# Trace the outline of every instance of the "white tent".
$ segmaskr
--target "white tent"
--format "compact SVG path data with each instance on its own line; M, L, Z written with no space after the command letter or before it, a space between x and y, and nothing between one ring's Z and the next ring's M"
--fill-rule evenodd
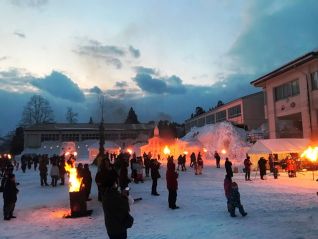
M296 153L300 153L304 151L310 144L310 140L308 139L293 139L287 138L285 139L269 139L259 140L246 152L249 154L277 154Z

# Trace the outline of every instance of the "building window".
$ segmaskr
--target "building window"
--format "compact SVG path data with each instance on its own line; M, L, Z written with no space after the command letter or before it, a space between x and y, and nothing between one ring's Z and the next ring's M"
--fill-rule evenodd
M312 90L317 90L318 88L318 71L311 73L311 78Z
M41 142L48 141L59 141L59 134L41 134Z
M213 113L212 115L208 115L206 118L206 124L214 124L215 122L215 116Z
M216 122L219 122L227 120L226 119L226 110L222 110L224 111L217 112L216 115Z
M299 94L300 90L299 89L299 82L298 80L294 80L294 81L289 82L279 86L275 88L274 87L275 95L275 100L277 101L288 98L289 97L295 96Z
M62 140L63 142L70 141L79 141L79 134L62 134Z
M200 127L201 127L205 125L205 118L204 117L199 119L198 120L198 124L197 122L199 128Z
M99 134L83 134L82 133L81 138L82 141L87 140L98 140L99 138Z
M228 118L233 118L237 117L241 115L241 105L237 105L237 106L232 107L228 109Z

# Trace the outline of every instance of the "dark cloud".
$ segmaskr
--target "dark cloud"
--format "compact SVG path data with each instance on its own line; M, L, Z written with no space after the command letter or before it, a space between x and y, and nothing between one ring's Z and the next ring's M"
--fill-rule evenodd
M133 47L134 46L129 46L129 51L134 58L139 58L140 56L140 50Z
M125 81L119 81L121 82L116 82L115 87L119 88L123 88L128 87L128 83Z
M31 82L31 84L40 89L43 91L47 92L56 97L76 102L82 102L86 99L82 91L77 84L72 81L72 80L62 73L55 71L54 70L51 74L45 77L40 79L36 79Z
M155 69L151 68L149 68L141 66L136 66L138 67L134 67L134 71L135 69L136 73L143 74L154 75L158 75L158 73Z
M123 60L128 57L127 54L130 53L134 58L138 58L140 55L140 51L131 46L128 48L129 49L116 46L103 44L101 42L93 40L90 40L87 44L79 46L75 51L79 55L91 57L103 60L107 65L109 65L113 66L118 69L121 69L123 64Z
M9 0L9 2L17 6L22 7L27 7L36 8L41 7L45 5L50 1L46 0Z
M24 33L17 31L16 30L13 34L21 38L26 38L26 35Z
M98 94L102 94L104 92L97 86L95 86L87 91L91 92L90 93Z
M133 79L133 80L141 90L147 93L162 94L181 94L185 93L186 89L186 88L183 84L181 79L179 77L172 75L174 76L168 77L153 77L152 75L143 73L137 73L137 74Z

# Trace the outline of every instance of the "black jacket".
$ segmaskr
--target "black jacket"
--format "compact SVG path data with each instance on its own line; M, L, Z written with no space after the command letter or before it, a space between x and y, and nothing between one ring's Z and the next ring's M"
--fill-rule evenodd
M104 213L105 220L105 224L107 231L109 235L119 235L126 232L127 228L123 225L125 225L125 220L129 212L129 206L128 199L120 194L117 189L112 188L108 188L110 189L107 189L103 196L103 200L102 201Z
M151 166L151 177L152 179L156 179L160 178L159 167L160 169L160 164L158 163L152 163Z
M17 189L16 184L16 183L8 179L5 184L3 192L3 198L5 202L10 203L15 203L17 200L17 194L19 190Z

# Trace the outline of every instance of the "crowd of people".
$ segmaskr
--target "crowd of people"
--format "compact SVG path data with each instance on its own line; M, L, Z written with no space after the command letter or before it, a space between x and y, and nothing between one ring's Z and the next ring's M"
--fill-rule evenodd
M150 192L152 196L160 196L157 190L158 180L161 177L160 170L161 163L149 153L145 153L141 156L136 156L135 153L122 152L117 155L107 153L98 159L98 170L95 177L95 181L98 189L98 199L102 204L104 212L106 229L110 238L127 238L127 229L131 227L133 223L133 218L130 214L130 207L133 203L143 198L133 198L129 192L129 187L130 183L143 183L147 177L152 180ZM47 155L25 155L21 157L21 168L24 174L29 170L39 171L41 186L50 186L55 187L65 184L66 164L75 166L75 156L69 155L66 159L66 155L48 157ZM13 214L18 193L17 184L15 180L14 169L18 170L18 167L8 158L3 158L0 162L1 182L1 190L3 193L4 202L3 213L5 221L16 217ZM173 156L167 156L166 187L168 191L168 205L171 210L180 209L177 205L178 178L179 174L178 171L186 171L187 154L182 154L177 159L177 168ZM226 175L224 181L224 190L227 201L227 209L231 217L236 217L235 211L237 207L243 218L247 215L241 202L239 189L237 182L233 182L233 175L232 162L226 156L224 166ZM84 193L87 201L92 199L89 198L92 184L92 176L88 164L84 164L78 163L76 168L78 177L83 179L80 191ZM195 175L202 175L204 163L201 153L195 154L193 151L190 156L190 161L189 166L193 171ZM251 181L251 169L252 163L250 157L247 155L244 161L244 165L245 181ZM267 161L265 158L261 157L257 163L261 179L265 180ZM221 158L216 150L214 156L216 163L216 168L221 168L220 162ZM291 160L287 162L288 173L292 174L295 169L290 166L292 162ZM50 185L47 180L49 174L51 178ZM129 175L129 167L131 172Z

